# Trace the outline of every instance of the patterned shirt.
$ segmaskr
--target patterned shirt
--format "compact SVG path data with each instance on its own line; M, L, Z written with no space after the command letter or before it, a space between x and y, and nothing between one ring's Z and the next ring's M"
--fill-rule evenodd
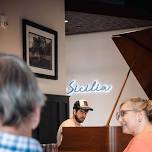
M22 136L15 135L7 133L4 133L0 132L0 152L42 152L42 149L38 141L30 137Z

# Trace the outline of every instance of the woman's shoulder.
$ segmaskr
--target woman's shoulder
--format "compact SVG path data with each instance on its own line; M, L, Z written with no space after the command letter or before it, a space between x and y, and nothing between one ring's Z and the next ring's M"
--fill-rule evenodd
M140 140L147 140L145 139L150 140L152 141L152 131L146 131L148 132L144 132L136 136L135 135L135 139Z

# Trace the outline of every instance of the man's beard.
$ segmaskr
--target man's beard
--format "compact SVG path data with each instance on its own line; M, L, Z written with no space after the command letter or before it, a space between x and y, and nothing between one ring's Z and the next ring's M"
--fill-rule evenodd
M77 115L74 115L75 119L78 123L83 123L84 119L82 120L77 117Z

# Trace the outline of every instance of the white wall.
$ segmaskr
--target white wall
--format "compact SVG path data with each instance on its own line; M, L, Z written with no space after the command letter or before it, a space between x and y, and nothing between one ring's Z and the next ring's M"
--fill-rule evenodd
M123 31L107 32L89 34L70 36L66 36L66 53L65 50L65 46L64 9L64 0L2 0L0 6L0 13L4 13L7 15L9 24L7 29L5 30L0 29L0 52L4 52L8 53L15 54L22 58L22 30L21 23L22 17L32 21L50 28L58 32L58 80L42 79L38 78L39 85L41 89L44 93L57 94L66 94L66 79L68 75L68 80L76 79L80 83L84 84L93 80L97 80L100 82L109 83L113 85L113 90L108 94L86 94L74 96L70 97L70 114L72 113L72 109L73 103L76 99L84 98L88 100L90 105L94 108L94 111L89 113L87 118L85 122L86 125L105 125L108 118L108 116L117 97L125 77L128 70L128 67L111 38L112 35L120 33ZM131 96L139 96L143 97L146 96L137 81L135 77L131 74L121 97L120 101L124 99ZM111 124L116 124L114 117ZM66 58L66 65L65 62L65 56Z
M38 78L39 85L42 90L46 93L57 94L63 94L63 96L66 92L65 87L66 89L66 83L65 62L65 34L64 15L65 17L64 10L64 0L1 0L0 7L0 14L4 13L7 15L8 19L8 28L5 30L0 29L0 52L4 52L14 54L22 58L22 49L23 51L22 44L22 18L24 18L32 21L52 29L58 32L58 80L42 79Z
M117 48L112 39L112 35L118 34L132 30L121 30L119 31L103 32L99 33L85 34L78 35L66 36L66 61L68 81L75 80L81 85L85 85L90 82L94 80L98 80L101 84L105 83L112 84L113 88L111 92L107 93L81 94L74 95L70 97L70 115L72 115L72 111L73 103L77 100L82 98L88 100L89 104L93 107L94 111L93 112L89 112L87 117L83 125L94 126L102 126L106 125L108 118L116 100L127 74L129 68L126 62ZM135 77L132 72L131 72L123 92L121 96L118 104L127 98L139 96L142 97L147 97L140 85ZM118 109L118 105L117 107L110 124L111 125L119 125L115 118L115 114Z

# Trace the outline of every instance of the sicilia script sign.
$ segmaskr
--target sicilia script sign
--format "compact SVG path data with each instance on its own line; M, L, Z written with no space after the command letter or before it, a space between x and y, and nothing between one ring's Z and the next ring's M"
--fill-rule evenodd
M90 83L83 85L78 84L75 80L73 80L69 82L67 89L67 93L68 95L72 95L82 93L109 93L112 89L112 85L106 84L101 84L96 80L95 80Z

